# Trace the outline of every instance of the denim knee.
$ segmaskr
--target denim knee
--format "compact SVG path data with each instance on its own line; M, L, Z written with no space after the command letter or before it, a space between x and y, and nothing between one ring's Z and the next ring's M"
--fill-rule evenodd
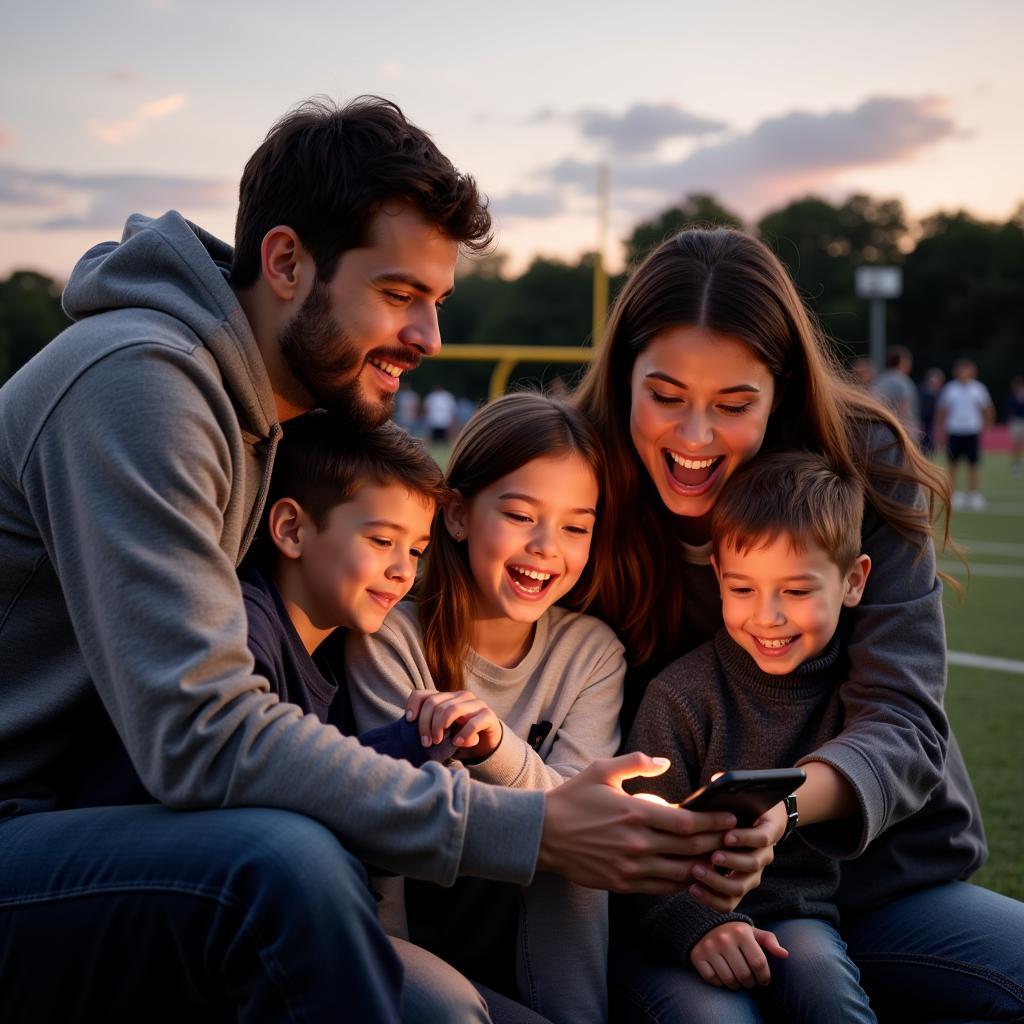
M787 1020L845 1024L870 1024L876 1020L866 994L860 984L860 972L847 954L845 944L837 931L824 921L812 919L792 919L768 925L789 953L786 959L768 958L772 974L771 1001L784 1007Z
M248 809L230 813L234 819L229 826L235 858L229 876L229 886L243 889L253 898L309 922L323 916L335 917L341 910L347 915L359 909L376 917L376 906L363 864L347 850L330 830L312 819L293 812L268 809Z

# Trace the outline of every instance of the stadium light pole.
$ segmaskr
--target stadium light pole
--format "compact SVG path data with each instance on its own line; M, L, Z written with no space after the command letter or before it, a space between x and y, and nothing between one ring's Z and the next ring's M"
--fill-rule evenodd
M855 277L856 296L870 300L870 318L869 351L872 365L876 373L884 371L886 342L886 325L885 300L898 298L902 291L902 268L893 266L867 265L856 268Z

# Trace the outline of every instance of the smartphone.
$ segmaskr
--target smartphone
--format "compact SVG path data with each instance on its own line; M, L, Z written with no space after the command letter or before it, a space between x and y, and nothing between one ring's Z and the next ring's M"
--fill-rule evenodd
M720 774L703 787L695 791L680 804L682 808L697 811L726 811L735 813L739 827L750 827L762 813L795 791L806 779L806 773L800 768L726 771Z

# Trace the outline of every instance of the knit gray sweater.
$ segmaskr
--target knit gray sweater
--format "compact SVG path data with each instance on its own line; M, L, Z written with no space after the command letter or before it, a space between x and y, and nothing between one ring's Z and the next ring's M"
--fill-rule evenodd
M976 805L955 741L951 741L946 774L918 811L878 836L870 836L870 823L862 813L843 820L804 827L776 850L776 860L764 873L762 884L740 902L740 914L719 915L698 905L685 894L668 897L626 897L621 905L623 926L636 929L654 952L687 955L695 942L712 927L732 919L764 924L788 917L817 917L836 923L840 916L857 916L911 890L970 876L984 860L984 838ZM661 777L626 784L628 789L655 793L676 803L720 770L786 767L819 759L819 753L843 728L842 692L849 666L843 638L849 628L846 613L828 651L785 677L766 674L722 629L710 642L671 664L648 686L626 748L671 758L674 766ZM874 772L843 772L863 808L865 790L878 784ZM850 872L861 862L879 866L875 871Z
M760 670L750 655L721 630L713 640L668 666L648 687L627 742L627 748L671 759L671 768L662 776L627 783L627 790L654 793L675 804L723 770L789 767L840 731L843 717L837 689L845 674L837 636L826 652L786 676L771 675ZM835 896L839 881L839 861L814 850L797 834L776 848L776 858L759 886L742 900L739 913L723 914L700 905L685 892L667 897L626 897L626 911L641 939L656 955L685 959L696 942L710 929L735 919L767 928L772 920L814 917L838 924Z

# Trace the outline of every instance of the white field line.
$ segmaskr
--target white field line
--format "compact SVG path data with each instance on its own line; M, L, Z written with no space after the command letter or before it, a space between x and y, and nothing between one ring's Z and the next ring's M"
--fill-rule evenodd
M964 514L972 517L977 516L995 516L1017 518L1024 517L1024 503L1008 501L990 501L985 509L980 511L966 509L962 510ZM953 511L953 524L959 521L961 510Z
M1024 543L995 542L957 538L959 543L965 548L968 553L1000 556L1024 559Z
M967 652L949 651L947 656L949 664L966 667L987 669L993 671L1004 672L1024 675L1024 662L1010 659L973 654Z
M970 565L970 577L976 577L1011 578L1024 579L1024 565L1008 565L973 562ZM959 561L944 561L939 563L939 568L948 574L958 577L967 578L968 572Z

